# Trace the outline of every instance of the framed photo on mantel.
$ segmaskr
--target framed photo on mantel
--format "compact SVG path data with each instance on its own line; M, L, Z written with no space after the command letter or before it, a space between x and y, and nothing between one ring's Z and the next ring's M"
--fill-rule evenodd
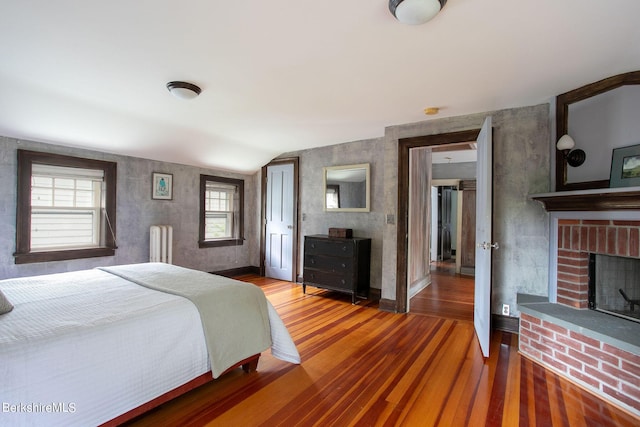
M155 173L155 171L152 175L152 199L161 200L172 200L173 196L173 175L164 173Z
M610 187L625 187L640 186L640 144L631 146L618 148L613 150L610 178Z

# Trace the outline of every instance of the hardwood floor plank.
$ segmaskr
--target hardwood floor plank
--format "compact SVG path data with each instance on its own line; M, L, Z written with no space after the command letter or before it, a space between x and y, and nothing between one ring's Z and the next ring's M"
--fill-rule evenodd
M464 426L468 425L539 426L625 426L640 425L640 420L603 401L519 355L517 348L518 336L503 332L493 332L489 359L483 359L471 322L421 314L394 314L378 310L375 302L367 301L352 305L348 296L322 291L303 295L300 285L248 275L240 278L260 285L288 328L302 357L302 365L295 365L275 359L269 352L262 353L257 372L246 374L239 369L173 400L130 422L130 426L341 426Z
M487 423L498 426L502 425L503 415L505 405L506 389L510 348L510 336L501 333L502 337L498 351L498 358L495 370L494 381L491 390L490 404L487 415Z
M442 416L442 411L422 411L421 408L436 407L443 408L451 397L451 393L457 377L464 365L466 352L470 343L473 339L473 335L468 327L461 327L456 323L449 331L447 338L437 356L430 358L426 367L417 397L414 401L406 405L403 415L403 424L410 425L418 425L422 422L426 425L438 425Z
M431 274L431 284L411 298L410 305L410 312L413 314L419 314L443 317L466 321L473 321L474 289L474 278L472 277L455 274L451 268L456 269L454 264L447 269L432 269Z
M520 397L521 383L521 358L517 351L518 345L518 336L514 334L510 334L509 353L509 359L507 363L507 381L504 399L504 410L502 420L502 425L506 427L514 425L518 425L519 421Z

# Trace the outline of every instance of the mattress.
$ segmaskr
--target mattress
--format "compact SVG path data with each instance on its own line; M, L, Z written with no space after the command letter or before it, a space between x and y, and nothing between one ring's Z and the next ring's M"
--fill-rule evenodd
M0 317L0 425L97 425L139 406L209 371L210 365L200 316L195 306L185 298L144 288L100 269L81 271L0 281L0 289L16 308ZM273 355L297 363L299 356L282 322L269 303L269 318L272 323Z

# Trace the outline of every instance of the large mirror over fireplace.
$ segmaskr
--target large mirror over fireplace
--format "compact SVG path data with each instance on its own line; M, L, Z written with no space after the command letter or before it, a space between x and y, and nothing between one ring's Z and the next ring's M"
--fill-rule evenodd
M608 188L611 163L612 149L640 144L640 122L636 114L640 106L640 70L618 75L595 82L557 96L556 101L556 142L562 135L569 134L575 141L576 147L586 152L586 161L580 167L569 167L562 151L556 149L556 191Z

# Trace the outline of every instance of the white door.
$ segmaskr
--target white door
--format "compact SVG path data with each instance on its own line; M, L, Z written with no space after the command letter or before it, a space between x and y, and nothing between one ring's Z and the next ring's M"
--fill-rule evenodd
M489 348L491 328L490 322L491 294L491 271L492 249L497 249L498 245L492 242L492 124L491 117L487 117L483 125L477 140L477 175L476 210L476 249L475 280L474 325L484 358L489 356Z
M266 199L265 266L265 276L282 280L293 281L293 252L294 208L293 201L294 197L293 164L267 166Z

